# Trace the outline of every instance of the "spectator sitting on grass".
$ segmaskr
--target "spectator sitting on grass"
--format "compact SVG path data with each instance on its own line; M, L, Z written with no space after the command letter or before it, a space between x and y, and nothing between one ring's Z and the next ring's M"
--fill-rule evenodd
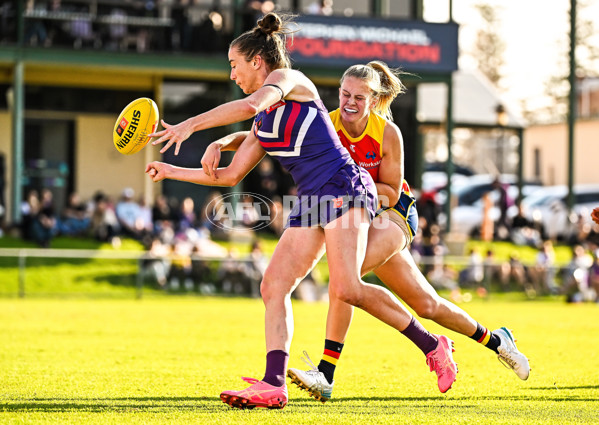
M87 232L91 224L91 219L88 213L86 205L80 201L79 195L75 192L74 192L69 195L68 202L57 224L59 233L63 235L74 236L78 236Z
M121 198L117 204L115 212L120 226L122 235L128 236L141 241L146 233L145 228L145 224L143 221L142 210L139 204L134 201L134 190L131 188L124 188Z
M117 246L121 243L118 237L119 231L119 226L115 211L109 198L101 192L97 192L94 196L94 204L92 213L90 230L95 239L102 242L111 242L113 246Z

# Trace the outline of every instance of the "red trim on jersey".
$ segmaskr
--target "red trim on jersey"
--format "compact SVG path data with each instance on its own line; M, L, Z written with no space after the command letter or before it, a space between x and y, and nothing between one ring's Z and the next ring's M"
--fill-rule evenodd
M293 101L291 111L285 127L285 131L284 135L283 140L279 142L275 142L261 141L264 146L269 148L280 147L289 147L291 143L292 137L291 138L294 125L301 110L301 106L297 103Z

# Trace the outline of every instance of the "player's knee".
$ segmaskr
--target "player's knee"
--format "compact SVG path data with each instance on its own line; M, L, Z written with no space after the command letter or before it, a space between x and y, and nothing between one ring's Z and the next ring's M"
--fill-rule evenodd
M275 299L282 299L292 291L279 279L271 273L266 272L260 284L260 291L263 301L266 303Z
M428 319L434 319L437 313L439 306L435 299L429 297L423 298L418 300L418 301L415 305L411 306L414 310L417 315L421 318Z
M359 284L351 285L353 284L343 283L337 284L332 281L329 283L330 287L330 294L339 300L348 304L359 307L361 304L362 297Z

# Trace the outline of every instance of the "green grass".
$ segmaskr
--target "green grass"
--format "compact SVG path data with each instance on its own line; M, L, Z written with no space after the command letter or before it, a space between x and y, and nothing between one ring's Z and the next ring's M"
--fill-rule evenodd
M240 299L171 297L158 299L128 300L0 299L0 423L126 424L371 424L417 423L422 424L544 424L597 423L599 412L599 370L596 366L596 354L599 349L599 307L593 304L568 305L554 301L512 302L494 299L461 305L477 319L491 328L506 325L516 330L520 349L531 358L532 373L529 381L521 381L498 362L492 352L459 334L444 332L456 341L455 357L460 369L454 388L444 395L438 392L434 375L428 371L423 355L401 335L358 310L337 370L334 398L324 405L311 399L306 394L290 386L290 403L283 411L238 411L223 404L218 397L222 390L243 388L240 376L262 377L264 369L263 306L260 300ZM299 355L305 348L317 363L322 351L327 304L294 302L296 329L289 366L304 367ZM428 321L422 321L429 330L441 333L441 328Z

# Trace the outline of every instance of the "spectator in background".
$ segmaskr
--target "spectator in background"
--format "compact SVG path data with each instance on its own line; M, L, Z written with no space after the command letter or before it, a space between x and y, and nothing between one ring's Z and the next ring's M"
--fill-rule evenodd
M599 251L596 249L592 251L593 262L589 270L589 282L590 288L594 291L595 297L595 302L599 302Z
M272 207L270 213L270 220L267 229L275 235L275 236L279 237L283 234L284 227L286 220L286 212L283 205L281 198L278 196L272 198Z
M44 19L27 19L24 35L25 43L35 46L45 46L49 39L47 35L47 31ZM37 13L43 15L48 11L48 5L46 1L41 1L27 0L25 8L25 13L28 14Z
M277 177L275 173L273 162L271 158L266 155L257 166L257 172L259 180L259 186L258 193L262 195L271 200L277 195L278 191L278 182Z
M161 238L164 242L170 242L174 236L175 228L175 217L166 197L160 194L156 198L151 211L153 226L153 233Z
M193 282L191 278L192 265L191 260L191 255L192 245L185 240L176 238L174 242L171 244L170 257L170 263L171 265L168 279L170 283L170 288L175 290L182 289L189 290L193 289Z
M117 203L115 211L121 230L121 234L138 240L142 240L145 234L145 224L143 220L143 215L141 207L134 199L135 191L131 188L125 188L122 193L121 198Z
M572 247L572 256L571 260L564 271L564 291L566 294L567 302L578 302L594 300L595 296L594 291L591 295L589 284L589 271L593 264L593 259L586 254L586 251L582 245L576 245Z
M199 225L201 229L208 231L211 236L216 239L226 239L228 232L232 227L232 223L230 223L226 214L223 214L223 210L225 206L223 200L223 195L218 191L212 191L207 197L200 211L200 221Z
M481 227L481 240L488 242L492 241L494 236L494 223L491 216L491 211L493 204L490 193L486 193L482 195L483 211L483 217Z
M507 211L509 206L509 202L507 190L505 185L500 182L499 178L496 178L492 185L494 189L498 194L497 205L500 214L495 226L495 231L497 235L500 240L505 240L509 234L510 228L508 221L507 215Z
M91 220L88 214L86 205L80 201L79 195L75 192L74 192L69 195L66 207L65 207L57 224L59 233L63 235L74 236L79 236L87 233L91 223Z
M333 0L316 0L311 3L307 6L305 10L306 14L313 15L320 15L329 16L333 14Z
M37 215L33 220L33 239L42 247L46 248L50 246L50 242L56 233L56 224L55 209L53 203L53 195L50 189L43 189L42 192L39 211Z
M258 204L254 202L253 196L248 193L244 193L242 197L237 206L236 216L238 220L240 219L242 226L248 229L252 229L256 226L260 219L260 211L257 210Z
M169 257L170 254L168 245L164 245L158 237L153 237L146 252L141 260L141 271L142 278L150 277L163 289L165 290L168 282L167 277L169 273L170 266Z
M97 192L94 196L93 201L93 206L90 229L93 236L96 240L104 242L111 242L113 246L120 246L120 240L118 236L120 229L118 221L112 202L106 195L101 192Z
M525 212L524 205L520 204L517 215L512 218L510 234L513 242L518 245L526 245L534 247L538 247L541 242L541 236L539 231L534 227L534 223L527 218Z
M33 222L35 218L39 212L40 208L40 204L39 197L37 190L33 189L28 191L25 201L22 202L21 207L21 215L22 219L21 224L21 233L23 238L27 240L33 240Z
M153 227L152 210L147 204L144 197L141 195L138 202L140 210L140 213L138 221L138 227L142 229L143 233L146 237L153 234Z
M195 203L191 197L185 197L180 206L177 216L177 233L185 233L186 229L195 228L197 224L197 219L195 211Z
M11 1L3 1L0 5L0 43L6 41L11 42L15 42L17 39L17 33L16 4L16 0Z
M535 264L531 271L531 277L533 288L529 288L527 292L529 296L533 297L538 294L542 294L548 292L554 292L556 287L555 280L555 254L553 244L550 240L546 240L542 245L537 255Z
M510 289L511 282L515 282L519 288L526 290L528 285L527 278L527 269L520 260L517 252L513 252L509 257L508 262L501 265L501 281L504 291Z
M461 287L470 286L474 286L478 287L483 282L484 276L484 270L483 259L479 252L477 248L472 248L469 253L468 266L460 272L459 277L459 283Z
M261 240L255 239L252 244L250 253L245 262L245 272L249 279L249 286L247 289L252 297L256 298L260 297L260 283L268 264L268 260L263 251Z

